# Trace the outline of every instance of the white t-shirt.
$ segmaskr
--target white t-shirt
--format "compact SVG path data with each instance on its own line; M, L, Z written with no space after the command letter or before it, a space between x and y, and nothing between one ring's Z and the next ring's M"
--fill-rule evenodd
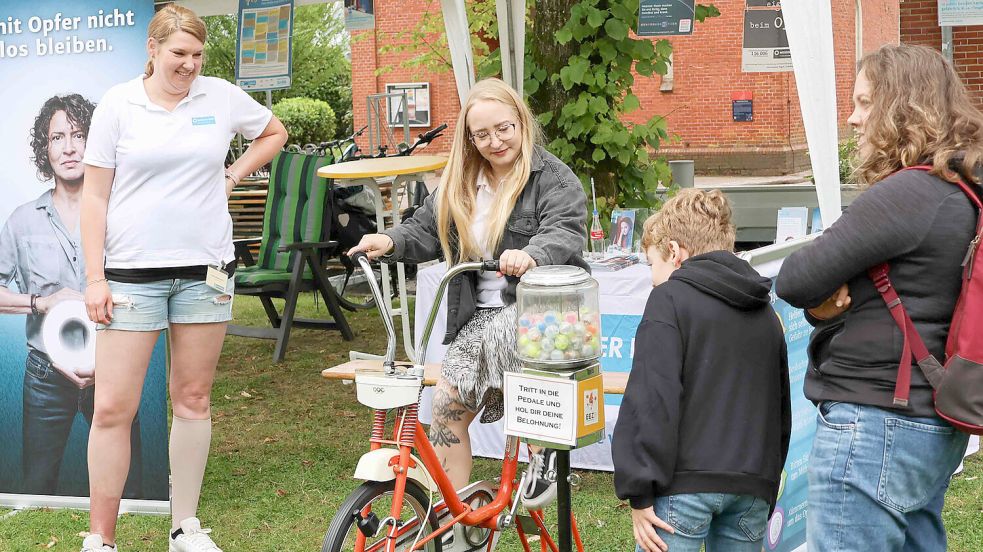
M491 211L495 207L497 194L497 190L492 190L484 171L480 171L478 176L475 206L471 227L472 237L477 243L482 244L482 260L493 260L492 252L487 243L487 224ZM500 277L494 272L478 271L476 307L497 307L504 306L500 292L506 288L507 282L504 277Z
M188 95L170 112L151 102L146 93L142 75L136 79L111 87L94 110L83 161L91 166L116 169L108 206L105 251L107 268L156 268L227 263L233 261L232 224L227 202L224 165L230 142L237 132L249 140L259 136L272 118L272 113L237 87L219 78L198 76L193 83Z

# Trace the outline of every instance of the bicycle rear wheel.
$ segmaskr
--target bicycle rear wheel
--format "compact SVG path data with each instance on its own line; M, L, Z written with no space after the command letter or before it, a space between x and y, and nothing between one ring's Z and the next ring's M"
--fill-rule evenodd
M332 520L322 544L322 552L353 552L355 548L356 538L360 531L357 522L367 509L382 520L390 516L395 480L384 482L366 482L361 485L347 497ZM425 519L420 540L439 527L436 516L432 511L428 512L430 502L428 494L416 481L407 480L400 523L401 534L397 540L396 552L409 552L421 529L420 520ZM366 538L364 552L385 552L386 538L390 526L380 527L377 535ZM441 552L440 537L426 543L425 552Z

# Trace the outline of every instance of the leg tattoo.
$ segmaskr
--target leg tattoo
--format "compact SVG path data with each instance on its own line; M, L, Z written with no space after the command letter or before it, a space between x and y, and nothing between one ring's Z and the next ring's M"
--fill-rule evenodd
M450 446L461 443L460 438L444 423L450 421L461 421L466 412L465 408L457 408L460 406L445 390L437 389L433 400L433 421L430 432L430 439L434 446Z

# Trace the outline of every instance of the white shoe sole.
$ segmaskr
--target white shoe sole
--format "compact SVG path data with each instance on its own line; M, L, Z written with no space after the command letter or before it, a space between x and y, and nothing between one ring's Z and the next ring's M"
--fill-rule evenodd
M557 492L555 483L549 486L543 493L534 499L529 499L523 498L523 506L528 510L541 510L555 501Z

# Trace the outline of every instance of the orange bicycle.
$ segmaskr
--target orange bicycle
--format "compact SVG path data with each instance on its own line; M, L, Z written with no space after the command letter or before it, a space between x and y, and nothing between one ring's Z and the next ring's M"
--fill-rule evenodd
M489 552L495 549L502 531L515 529L525 552L531 552L529 536L538 534L540 551L560 552L549 532L542 510L529 510L528 516L517 514L520 498L514 494L531 475L525 471L517 482L519 438L507 437L500 479L475 482L460 490L455 490L443 470L418 418L420 396L422 392L426 346L444 289L453 277L467 271L498 271L497 260L459 264L451 267L441 281L425 327L418 365L403 365L395 363L396 337L393 323L375 279L368 280L386 327L388 342L382 372L356 373L355 380L358 401L374 409L369 451L359 459L354 477L365 481L347 497L332 520L323 541L321 552L399 552L421 550L436 552ZM352 257L366 274L372 274L368 258L361 252ZM579 552L583 552L583 546L571 512L570 532Z

